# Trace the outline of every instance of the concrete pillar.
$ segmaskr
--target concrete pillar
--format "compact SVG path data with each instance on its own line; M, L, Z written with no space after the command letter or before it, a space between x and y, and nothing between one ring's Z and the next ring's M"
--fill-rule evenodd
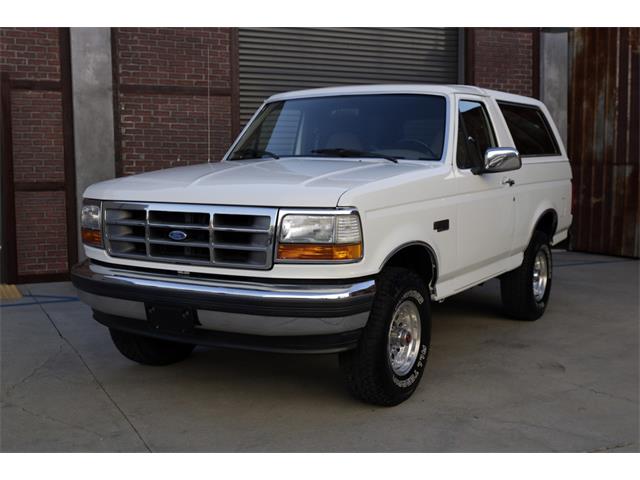
M540 43L540 97L549 110L558 128L563 141L566 146L567 138L568 99L569 79L569 38L568 29L552 28L550 29L542 29Z
M110 28L70 28L74 126L76 179L77 205L80 210L82 203L82 194L90 184L115 177L115 155L111 41ZM79 254L80 259L85 258L78 230Z

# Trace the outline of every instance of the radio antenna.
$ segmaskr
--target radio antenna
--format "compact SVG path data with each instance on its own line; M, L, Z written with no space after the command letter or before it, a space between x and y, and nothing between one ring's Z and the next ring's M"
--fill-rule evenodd
M210 82L210 46L208 43L207 48L207 155L208 159L207 162L210 163L211 161L211 125L210 102L211 85Z

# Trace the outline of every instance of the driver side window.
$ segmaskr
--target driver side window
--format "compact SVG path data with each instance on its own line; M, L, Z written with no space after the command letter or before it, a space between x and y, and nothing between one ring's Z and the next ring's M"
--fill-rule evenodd
M484 161L484 155L487 149L497 146L495 136L488 115L484 106L481 102L465 100L459 101L459 107L457 151L456 159L458 168L465 169L482 166Z

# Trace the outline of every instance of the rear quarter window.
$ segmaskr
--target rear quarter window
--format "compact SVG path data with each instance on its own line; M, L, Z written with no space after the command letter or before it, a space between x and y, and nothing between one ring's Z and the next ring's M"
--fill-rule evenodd
M497 102L500 108L517 149L521 156L546 156L559 155L560 151L556 140L552 132L549 124L544 114L538 107L504 102Z

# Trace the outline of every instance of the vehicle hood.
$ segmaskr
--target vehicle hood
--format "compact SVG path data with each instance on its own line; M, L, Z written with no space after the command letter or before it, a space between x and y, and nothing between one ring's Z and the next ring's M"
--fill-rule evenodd
M355 159L347 158L333 159L309 157L269 159L217 162L173 168L105 181L90 186L84 193L85 198L108 200L231 205L287 207L335 207L343 193L354 187L400 175L411 175L414 171L441 165L434 162L411 163L407 162L393 163L383 159Z

